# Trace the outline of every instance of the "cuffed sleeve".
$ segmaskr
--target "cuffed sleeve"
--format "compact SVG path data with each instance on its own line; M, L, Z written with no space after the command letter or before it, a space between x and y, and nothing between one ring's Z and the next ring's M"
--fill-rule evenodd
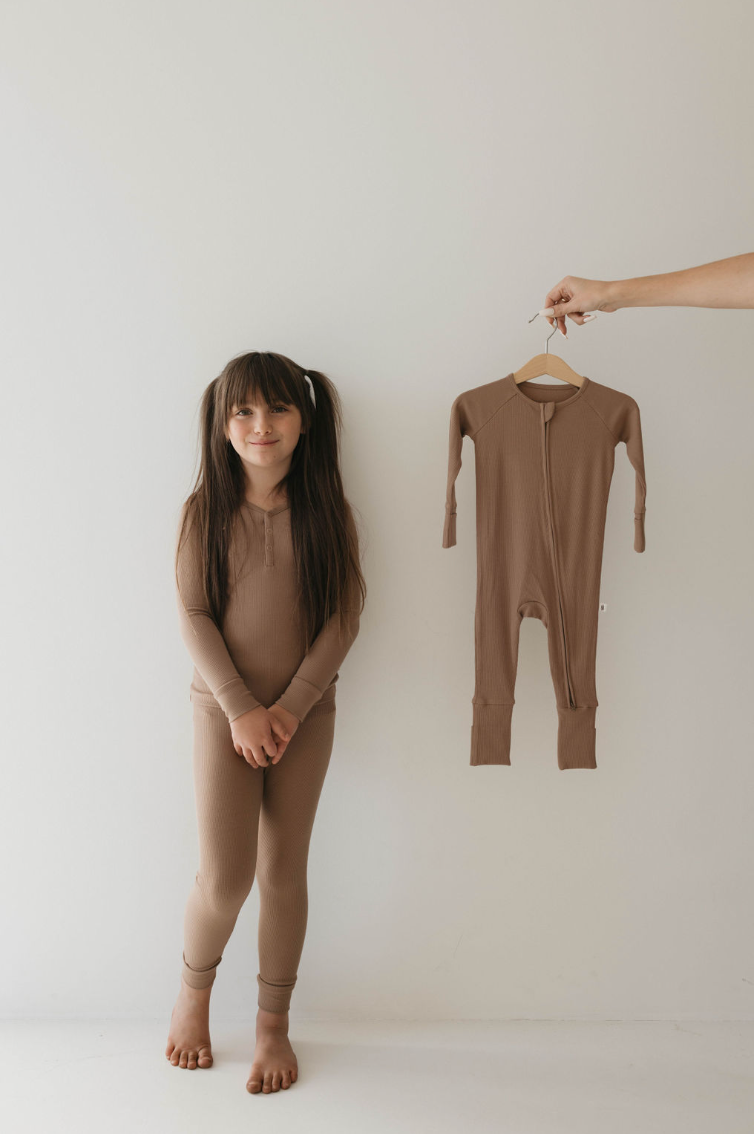
M259 707L260 703L249 690L235 666L220 630L211 614L205 592L197 523L190 517L186 538L177 554L177 601L181 636L199 673L231 722L244 713Z
M456 504L455 483L462 464L462 446L463 438L467 430L467 425L461 400L463 395L459 395L452 404L450 417L447 484L446 491L445 512L442 547L447 548L456 545Z
M643 552L646 546L645 537L646 485L641 424L639 406L633 399L629 399L629 407L624 419L622 434L620 439L625 442L629 460L635 471L636 479L634 518L634 551Z
M344 633L340 632L338 614L333 615L317 636L285 691L275 702L302 721L333 680L349 651L358 633L360 618L358 610L347 610L345 614Z

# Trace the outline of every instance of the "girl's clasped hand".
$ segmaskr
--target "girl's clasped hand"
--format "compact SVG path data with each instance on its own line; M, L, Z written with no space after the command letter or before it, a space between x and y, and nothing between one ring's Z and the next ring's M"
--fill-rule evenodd
M279 762L299 724L298 718L280 706L264 707L260 706L229 722L234 748L238 755L243 757L252 768L262 768Z

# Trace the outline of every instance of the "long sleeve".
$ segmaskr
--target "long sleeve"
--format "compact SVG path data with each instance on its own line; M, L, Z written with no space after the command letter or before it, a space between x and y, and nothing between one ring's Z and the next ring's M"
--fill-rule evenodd
M275 703L288 710L302 722L311 708L320 698L340 668L358 633L360 618L358 610L346 611L346 632L342 637L339 633L338 616L334 614L317 636L287 688Z
M625 416L620 440L625 442L629 460L635 471L636 477L636 484L634 518L634 550L642 553L645 549L645 518L646 486L640 413L638 405L633 399L629 399L629 409Z
M463 438L467 430L467 422L461 402L463 395L459 395L453 403L451 409L449 434L448 471L447 481L444 525L442 547L447 548L456 545L456 504L455 483L462 464L462 448Z
M177 569L178 590L177 597L181 636L199 673L231 722L243 714L258 707L260 703L249 690L235 667L221 632L210 612L203 580L197 525L190 520L186 539L178 556Z
M358 634L360 622L359 602L360 592L353 575L348 586L344 607L345 617L344 633L340 634L339 619L337 612L329 619L315 639L284 692L275 703L289 711L301 721L326 690L339 670ZM349 523L352 533L356 534L355 524L349 508Z

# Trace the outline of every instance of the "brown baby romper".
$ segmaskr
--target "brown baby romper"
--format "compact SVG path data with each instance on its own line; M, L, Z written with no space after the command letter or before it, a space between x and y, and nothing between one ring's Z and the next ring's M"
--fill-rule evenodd
M595 768L596 654L600 580L607 504L617 442L623 441L636 475L634 550L643 552L646 489L639 405L630 396L584 377L583 385L516 383L513 374L466 391L456 398L451 408L448 473L443 548L456 545L456 479L461 466L462 439L466 434L474 440L476 469L477 588L475 622L475 684L470 765L510 764L511 725L521 620L525 617L539 618L547 629L550 665L559 720L557 750L559 769Z

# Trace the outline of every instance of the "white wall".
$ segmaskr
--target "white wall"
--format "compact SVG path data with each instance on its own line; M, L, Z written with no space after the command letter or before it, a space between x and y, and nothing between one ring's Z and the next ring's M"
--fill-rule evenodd
M333 377L345 401L344 471L348 495L364 519L364 563L370 593L360 635L341 673L335 748L314 831L310 861L310 916L293 1012L408 1017L751 1018L754 1011L752 852L752 313L655 308L606 314L550 344L577 370L636 397L642 412L648 488L645 555L633 552L633 473L619 445L607 522L598 649L597 771L557 770L557 718L543 625L523 623L511 767L469 767L475 583L473 445L467 441L458 489L458 547L441 549L450 402L460 391L503 376L543 348L545 323L528 321L563 274L616 279L673 270L752 250L752 11L739 3L438 2L72 3L6 4L2 29L3 269L3 855L2 1010L14 1015L166 1016L178 989L184 905L197 865L188 690L192 666L179 637L171 574L175 519L193 478L198 396L231 356L245 349L278 350ZM247 1018L256 1008L256 887L240 916L214 990L214 1012Z

